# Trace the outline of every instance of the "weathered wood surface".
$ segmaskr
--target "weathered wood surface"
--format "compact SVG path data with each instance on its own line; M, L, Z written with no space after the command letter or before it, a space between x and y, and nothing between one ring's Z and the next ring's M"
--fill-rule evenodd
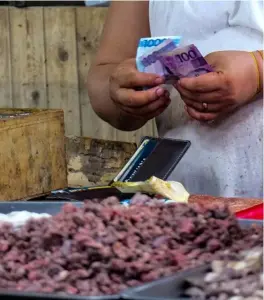
M17 200L28 198L32 198L47 193L53 190L67 187L67 177L63 112L60 110L19 110L10 110L0 109L0 164L1 168L0 173L0 201ZM23 115L15 115L18 113ZM28 116L23 114L28 113Z
M99 44L105 18L108 8L72 7L45 8L39 7L22 9L1 7L0 12L0 107L7 107L26 108L30 107L43 108L63 108L65 117L66 135L83 136L102 139L132 142L137 141L144 135L156 135L156 126L154 121L149 123L140 130L128 133L116 130L98 118L92 110L86 88L86 80L88 71Z
M10 65L11 70L12 102L14 108L31 108L35 107L42 108L47 108L46 81L46 70L44 62L45 60L43 13L41 10L26 10L12 9L7 12L9 13L10 47L11 56Z
M136 144L113 141L109 141L80 137L68 137L66 140L66 147L68 170L68 185L71 187L75 187L99 185L105 185L109 183L122 168L135 151L136 149Z

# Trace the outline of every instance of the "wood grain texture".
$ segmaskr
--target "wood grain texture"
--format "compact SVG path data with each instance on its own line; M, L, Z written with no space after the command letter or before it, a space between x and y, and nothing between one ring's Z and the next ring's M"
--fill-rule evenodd
M104 21L107 11L105 8L99 8L96 10L82 7L76 9L77 42L78 60L79 84L79 96L81 112L81 121L82 135L93 137L100 135L100 131L106 137L109 133L109 127L103 122L98 122L98 116L94 112L91 106L87 91L87 75L93 58L99 45L100 37L102 32Z
M11 58L12 76L13 98L13 106L21 108L38 107L43 108L47 108L46 85L46 73L44 61L45 61L44 41L43 20L43 8L30 8L25 10L14 9L10 9L10 22Z
M75 8L53 8L45 8L44 12L45 32L45 39L47 75L47 88L49 108L61 108L64 110L64 114L66 126L66 133L69 135L80 135L80 118L79 95L79 82L77 68L76 34L76 27Z
M41 111L28 109L24 111L0 109L0 163L1 167L0 176L0 201L17 200L34 197L50 192L52 190L67 187L66 161L64 131L63 111L59 110L52 111L48 110ZM8 117L2 117L7 113L16 113L20 112L24 113L25 111L31 113L27 116L16 117L12 118Z
M66 138L66 147L68 171L68 185L71 187L77 187L97 185L107 185L123 167L136 150L136 144L114 141L109 141L80 137L78 138Z
M8 8L2 8L0 11L0 67L0 100L1 106L6 107L13 107L12 94L12 84L11 63L10 40L9 14Z
M123 132L115 129L97 117L90 104L86 87L87 74L92 60L98 47L105 18L108 8L72 7L44 8L40 7L23 9L1 7L0 12L0 60L1 64L0 77L0 107L20 107L59 108L64 110L66 130L66 135L82 136L109 140L133 142L138 141L144 135L157 136L155 121L151 121L140 130L133 132Z
M195 203L207 206L214 205L216 205L227 204L232 212L237 212L251 207L259 204L263 203L263 199L257 199L251 198L253 199L243 198L233 198L215 197L204 195L191 195L189 199L189 203Z

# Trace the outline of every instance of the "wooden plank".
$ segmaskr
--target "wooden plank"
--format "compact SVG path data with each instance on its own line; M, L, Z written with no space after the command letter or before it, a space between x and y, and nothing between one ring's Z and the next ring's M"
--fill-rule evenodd
M132 143L128 143L115 141L108 141L83 137L76 137L74 138L66 138L66 142L68 171L68 185L71 187L76 187L98 185L107 185L120 171L125 164L134 153L136 150L136 145Z
M10 19L11 41L12 74L13 86L13 103L14 107L24 108L29 107L38 107L45 108L47 107L46 84L45 60L43 28L43 8L29 8L21 10L14 8L10 8Z
M82 135L90 137L96 137L103 138L103 135L107 136L109 133L109 129L108 125L100 120L94 112L91 106L87 91L87 74L93 58L99 45L99 43L107 10L106 8L86 8L82 7L76 9L76 21L77 41L78 61L79 83L79 92L81 112L81 131Z
M0 73L0 106L12 106L12 97L14 107L38 107L63 108L65 115L66 135L82 135L110 140L131 141L138 141L142 135L155 135L155 123L152 121L136 132L124 132L116 130L98 118L92 109L88 97L86 85L87 74L92 59L98 47L107 8L56 8L40 8L32 8L21 10L10 8L10 30L11 34L9 43L8 9L1 9L0 59L2 67ZM11 57L12 64L9 68L9 57ZM12 83L13 85L13 98L12 95ZM13 83L10 82L13 77Z
M80 135L80 113L78 89L77 54L76 45L76 27L75 8L53 8L44 8L45 32L45 42L47 65L47 84L48 102L50 108L61 108L64 110L64 114L66 126L66 135Z
M0 107L12 107L12 82L11 78L10 57L10 42L9 19L9 12L8 8L0 8L0 67Z
M81 110L81 119L82 135L97 138L112 140L116 140L132 142L137 141L144 135L156 135L155 127L155 123L153 120L147 124L140 130L133 132L125 132L117 130L98 118L98 116L93 112L87 92L87 86L86 84L88 71L95 54L98 48L101 35L107 11L107 8L76 8L77 32L78 65L79 77L79 90Z

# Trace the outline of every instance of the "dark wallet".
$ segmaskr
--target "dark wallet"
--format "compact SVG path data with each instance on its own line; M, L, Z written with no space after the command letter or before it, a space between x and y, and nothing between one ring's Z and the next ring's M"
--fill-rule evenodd
M166 180L175 168L186 152L191 145L191 141L177 140L164 138L144 137L141 142L140 145L135 153L121 171L111 183L116 182L114 181L129 182L144 181L148 179L152 176L155 176L161 179Z

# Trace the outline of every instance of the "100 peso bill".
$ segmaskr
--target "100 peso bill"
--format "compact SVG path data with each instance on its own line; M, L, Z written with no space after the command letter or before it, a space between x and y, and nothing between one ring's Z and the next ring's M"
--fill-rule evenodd
M207 63L205 59L195 45L192 44L181 48L178 48L164 54L160 54L159 58L160 62L164 67L168 73L175 77L176 80L186 77L194 77L211 72L213 72L213 68Z

